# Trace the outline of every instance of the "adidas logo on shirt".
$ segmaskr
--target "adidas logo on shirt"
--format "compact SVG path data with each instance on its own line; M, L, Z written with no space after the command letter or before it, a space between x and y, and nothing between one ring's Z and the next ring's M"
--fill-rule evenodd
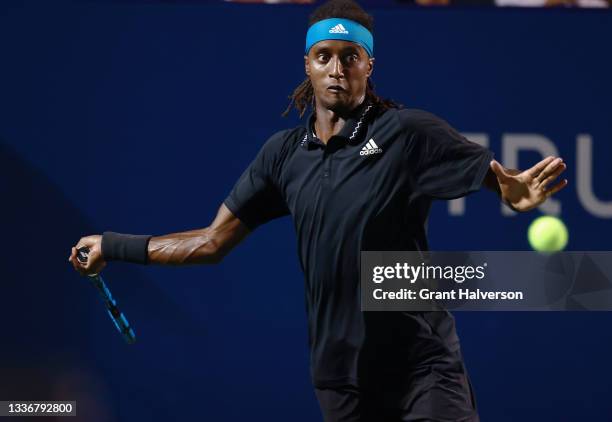
M383 152L383 150L377 146L372 137L361 150L359 155L363 156L375 154L379 154Z
M337 24L336 26L332 27L329 31L329 33L334 33L347 34L349 33L346 29L342 24Z

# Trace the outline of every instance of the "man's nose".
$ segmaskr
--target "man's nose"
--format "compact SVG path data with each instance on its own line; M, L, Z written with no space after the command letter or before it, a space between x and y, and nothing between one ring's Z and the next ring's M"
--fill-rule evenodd
M343 71L343 67L342 62L339 57L334 57L330 62L331 67L329 76L336 79L339 79L344 77Z

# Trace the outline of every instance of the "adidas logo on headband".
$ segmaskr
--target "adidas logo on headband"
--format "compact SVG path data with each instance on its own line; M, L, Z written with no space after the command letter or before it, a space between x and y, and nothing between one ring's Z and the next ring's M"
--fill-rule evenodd
M339 18L329 18L317 22L311 25L308 30L306 35L305 54L307 55L314 44L324 40L341 40L353 42L358 44L365 49L369 57L373 57L373 38L372 34L369 30L359 23L349 19Z
M329 33L334 33L347 34L349 33L346 29L342 24L337 24L336 26L332 27L329 31Z

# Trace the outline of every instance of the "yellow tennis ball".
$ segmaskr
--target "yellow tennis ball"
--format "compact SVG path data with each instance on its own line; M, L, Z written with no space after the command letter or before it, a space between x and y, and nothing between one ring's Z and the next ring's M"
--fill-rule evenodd
M534 250L542 252L554 252L563 250L566 246L568 241L568 231L564 223L558 218L551 216L541 216L533 221L528 228L528 239L531 246Z

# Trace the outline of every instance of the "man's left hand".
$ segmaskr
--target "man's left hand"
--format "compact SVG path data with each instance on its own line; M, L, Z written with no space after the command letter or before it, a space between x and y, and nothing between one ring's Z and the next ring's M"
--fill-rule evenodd
M495 160L491 160L490 167L497 178L498 183L502 200L511 207L514 211L527 211L537 207L541 204L548 198L567 186L568 183L567 178L553 185L553 183L567 167L560 157L549 156L529 169L515 174L511 171L503 167L500 163Z

